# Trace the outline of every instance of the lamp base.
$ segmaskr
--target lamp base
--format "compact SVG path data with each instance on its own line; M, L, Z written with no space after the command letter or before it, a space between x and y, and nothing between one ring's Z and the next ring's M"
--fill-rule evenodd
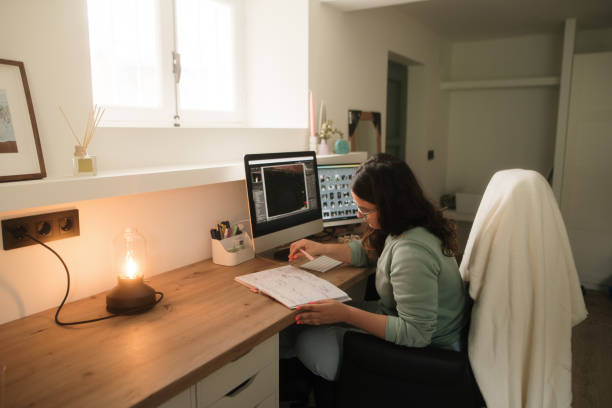
M134 279L124 279L118 278L118 283L109 293L106 297L107 310L112 313L117 314L137 314L142 313L152 308L156 303L156 297L155 290L151 287L145 284L143 278L142 277Z

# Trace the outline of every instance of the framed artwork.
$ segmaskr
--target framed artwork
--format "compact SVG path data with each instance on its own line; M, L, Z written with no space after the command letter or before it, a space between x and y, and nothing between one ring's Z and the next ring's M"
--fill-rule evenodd
M381 152L381 116L380 112L371 112L356 110L349 110L349 142L351 151L367 151L369 157Z
M46 172L30 93L27 81L23 62L0 59L0 182L40 179L46 176Z

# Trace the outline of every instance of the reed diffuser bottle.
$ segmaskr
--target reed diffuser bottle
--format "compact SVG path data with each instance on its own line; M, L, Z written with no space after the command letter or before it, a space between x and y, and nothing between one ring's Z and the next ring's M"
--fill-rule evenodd
M97 173L97 165L96 156L88 154L87 148L93 137L105 110L98 106L94 106L94 109L90 111L84 135L82 139L77 136L71 123L60 106L60 110L69 126L72 133L77 143L75 146L73 161L73 174L76 176L95 176Z
M73 160L73 174L78 176L89 175L97 175L97 169L96 156L88 154L85 146L79 145L75 145L75 150Z

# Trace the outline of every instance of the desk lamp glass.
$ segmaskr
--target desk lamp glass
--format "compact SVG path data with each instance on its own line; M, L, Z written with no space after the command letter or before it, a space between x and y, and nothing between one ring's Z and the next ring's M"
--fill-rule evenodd
M133 228L126 228L123 233L115 238L113 248L113 269L117 276L118 283L106 297L107 309L110 313L121 314L134 314L141 313L153 307L156 303L155 290L144 283L144 275L147 265L146 240Z

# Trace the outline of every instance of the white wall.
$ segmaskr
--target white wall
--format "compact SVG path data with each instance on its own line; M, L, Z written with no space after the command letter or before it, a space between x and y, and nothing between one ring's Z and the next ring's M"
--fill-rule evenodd
M590 53L612 51L612 27L606 28L585 30L579 28L576 34L575 43L575 53Z
M308 98L305 91L308 87L308 0L291 1L281 0L248 0L244 2L246 16L246 36L245 40L247 65L246 81L247 85L247 107L248 123L253 127L283 127L288 128L297 127L308 128Z
M572 104L586 104L577 112L570 110L570 119L574 129L568 129L568 138L566 162L566 175L570 178L564 181L561 210L567 221L568 232L573 249L577 267L582 283L589 288L600 289L604 286L612 287L612 257L609 209L612 201L609 177L612 172L608 155L611 150L609 124L610 113L600 113L591 117L592 121L588 123L595 104L597 111L605 112L605 106L609 104L609 79L606 86L593 82L592 72L596 70L598 60L608 58L612 48L612 27L600 29L584 30L579 28L576 34L574 69L581 70L573 75L587 75L581 79L578 90L572 89ZM609 78L609 72L604 70L603 77ZM589 107L590 114L584 107Z
M444 79L449 81L488 79L505 79L559 75L562 48L561 43L562 39L561 30L558 35L548 34L519 36L515 37L488 39L453 43L450 49L450 69L446 71L449 76Z
M558 102L558 87L538 87L530 88L476 89L446 91L448 104L448 162L446 170L446 192L462 191L472 193L483 193L488 181L495 171L507 168L524 168L537 170L546 176L553 165L556 118ZM456 81L500 79L513 79L560 75L561 35L532 35L526 36L455 43L451 45L447 80Z
M209 229L221 220L246 218L248 212L243 183L226 183L195 188L71 203L60 206L43 207L0 213L0 219L47 212L58 209L78 208L80 212L81 236L51 243L65 259L71 270L73 284L69 301L110 289L115 279L110 271L109 247L113 237L125 227L132 225L142 231L148 241L154 267L152 275L210 257ZM70 176L74 142L58 108L60 104L78 127L84 128L86 115L91 105L91 97L85 4L84 0L3 0L0 4L0 57L24 62L39 130L48 178ZM303 150L307 144L307 129L135 129L105 128L98 131L90 147L90 153L97 155L100 171L238 160L247 152ZM58 305L65 289L65 276L60 263L41 246L32 246L10 251L0 251L0 323L28 315ZM304 90L302 117L306 117L306 94Z
M209 230L221 220L240 220L246 218L247 212L244 182L233 182L199 187L78 202L2 213L0 217L5 218L75 208L79 210L81 236L49 243L63 258L70 270L71 278L71 289L68 301L75 300L110 289L116 284L116 276L111 269L112 247L113 240L127 226L135 227L147 240L150 270L144 278L211 257ZM38 245L0 252L0 323L13 320L60 304L66 290L66 275L61 263L51 252ZM105 314L103 297L100 303L100 315Z
M417 22L393 9L386 8L355 12L345 13L314 0L310 2L310 86L313 92L317 113L320 100L325 100L327 109L327 119L332 119L339 129L348 132L348 109L382 112L383 147L385 135L387 66L390 52L422 64L423 102L422 133L407 147L408 161L428 195L436 201L443 187L446 159L444 155L446 140L440 116L439 63L441 40L432 32ZM436 160L428 162L426 158L428 149L436 149Z
M612 197L612 164L610 160L612 149L612 60L612 51L575 55L573 62L572 83L569 112L564 174L561 196L561 209L567 228L581 282L587 287L598 288L605 286L612 286L612 220L610 216Z
M68 176L72 174L71 163L74 150L74 140L58 108L61 105L77 129L84 129L87 116L92 103L86 8L86 0L3 0L0 6L0 54L2 58L23 61L28 78L47 171L49 177ZM177 164L187 164L240 159L246 152L263 151L278 151L305 147L307 107L306 69L285 76L294 86L289 88L293 94L299 93L296 87L301 87L303 97L287 105L298 113L290 117L278 112L279 123L302 123L303 129L276 130L260 129L151 129L111 128L101 129L96 133L88 152L97 155L100 171ZM258 125L271 126L270 109L258 108ZM250 73L270 89L269 79ZM306 65L305 50L299 63ZM290 43L299 42L298 34ZM282 89L281 93L286 96L288 89ZM259 104L267 105L263 97ZM303 39L303 47L306 47L307 39Z
M327 101L328 117L343 129L347 129L347 112L349 108L380 111L384 118L386 99L386 71L388 52L392 51L425 64L425 111L421 161L411 163L426 189L436 194L442 187L444 157L432 162L425 162L426 148L442 148L445 142L438 125L438 40L427 29L382 9L345 15L313 0L310 4L310 54L308 67L311 87L318 103L322 98ZM69 300L74 300L110 289L114 284L109 255L112 239L126 226L136 227L147 238L153 267L150 273L155 274L210 257L209 229L222 219L242 219L248 215L243 182L234 182L184 189L79 202L0 213L0 219L46 212L59 209L79 208L82 236L50 243L64 258L71 270L73 284ZM59 177L71 174L71 161L74 143L57 107L60 103L71 117L84 119L91 104L85 11L83 0L3 0L0 4L0 54L3 58L24 61L49 176ZM189 164L241 158L245 152L301 150L307 147L307 129L109 129L99 129L89 149L98 156L100 171L138 167ZM64 269L53 255L37 245L10 251L0 251L0 324L59 305L65 289Z

